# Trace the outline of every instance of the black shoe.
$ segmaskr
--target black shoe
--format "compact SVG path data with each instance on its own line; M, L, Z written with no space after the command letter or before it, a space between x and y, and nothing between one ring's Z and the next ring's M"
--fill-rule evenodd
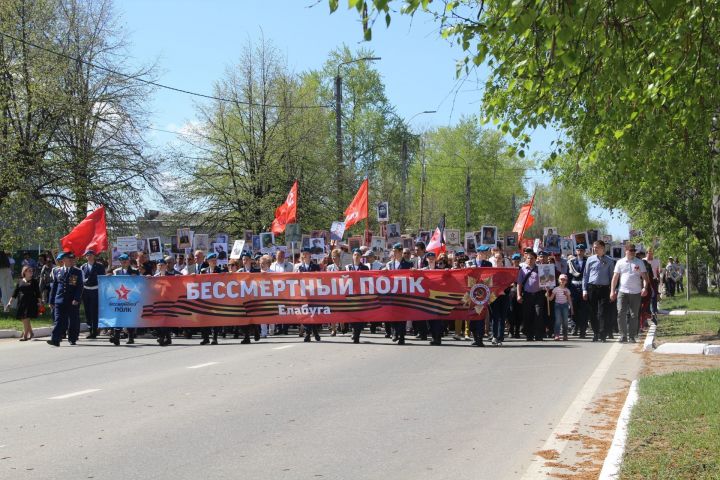
M353 343L357 344L361 343L360 342L359 338L353 338Z
M321 338L319 334L315 334L315 340L319 342L320 340L321 342Z
M425 341L429 340L428 339L428 336L425 334L420 336L420 340Z
M260 341L260 334L256 334L254 335L254 339L257 343L257 341Z
M133 338L129 338L126 343L127 344L133 344L135 343Z
M485 345L482 340L483 339L479 339L476 344L475 346L480 347L485 347Z
M47 340L46 343L53 346L58 347L60 346L60 343L52 340Z
M587 338L586 333L581 333L579 336L580 339L585 339Z
M200 345L206 345L210 343L209 339L203 339L200 343Z
M97 335L95 334L90 334L85 337L87 339L96 339L97 337Z
M239 343L244 344L250 344L251 342L249 337L246 337Z
M113 336L114 337L110 337L109 341L115 345L115 346L119 346L120 345L120 341L119 337Z
M213 339L211 343L211 345L218 345L218 343L217 339Z
M594 334L592 340L592 342L598 342L598 335L596 334Z
M304 341L305 342L311 342L311 337L309 336L305 336Z
M405 339L403 338L399 338L398 341L398 345L405 345Z
M396 336L392 338L392 341L395 342L399 341L399 337Z
M70 345L77 345L77 342L75 341L69 341Z

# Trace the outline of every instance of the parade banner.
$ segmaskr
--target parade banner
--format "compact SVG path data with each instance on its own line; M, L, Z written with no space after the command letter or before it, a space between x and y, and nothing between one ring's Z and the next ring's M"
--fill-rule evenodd
M153 277L133 276L99 276L99 322L101 327L195 327L255 324L317 324L339 322L373 322L419 320L449 320L475 318L516 279L517 268L467 268L455 270L411 270L287 273L235 273Z

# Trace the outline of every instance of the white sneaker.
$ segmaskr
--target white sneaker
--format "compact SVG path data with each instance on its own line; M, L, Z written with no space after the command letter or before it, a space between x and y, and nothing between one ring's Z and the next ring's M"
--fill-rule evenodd
M464 338L459 335L455 335L454 334L453 339L459 341L464 340L462 339Z
M498 343L496 339L496 338L493 337L491 342L493 346L494 345L497 345Z

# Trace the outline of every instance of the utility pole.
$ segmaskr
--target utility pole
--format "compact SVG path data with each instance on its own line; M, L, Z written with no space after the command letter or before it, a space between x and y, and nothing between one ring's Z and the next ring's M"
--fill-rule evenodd
M421 142L422 156L421 163L422 161L421 184L420 207L419 227L419 231L421 231L423 227L424 205L425 194L426 172L425 151L424 142L422 139Z
M341 113L342 97L342 78L339 73L339 65L338 68L338 73L335 79L335 105L336 127L336 157L337 161L336 170L337 205L338 212L343 212L343 183L344 185L343 172L344 167L343 158L342 117Z
M465 232L468 232L470 229L470 210L471 192L470 187L471 183L470 172L470 168L469 164L466 164L466 171L465 200Z
M336 171L337 205L338 211L342 212L344 207L343 202L343 187L344 177L343 173L344 169L343 152L342 121L342 78L340 74L340 68L345 65L367 60L369 61L380 60L380 57L363 57L358 59L354 59L339 63L337 67L337 74L335 78L335 105L336 127L336 161L337 159Z

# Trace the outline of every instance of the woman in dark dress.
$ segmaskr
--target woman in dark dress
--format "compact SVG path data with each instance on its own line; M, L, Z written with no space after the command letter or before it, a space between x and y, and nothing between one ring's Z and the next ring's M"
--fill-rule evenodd
M24 266L21 273L21 278L16 285L15 289L7 306L9 308L13 300L17 298L17 309L16 318L21 320L23 324L23 334L20 341L26 341L32 339L34 335L31 325L30 319L38 317L38 312L42 302L38 280L33 277L33 268L29 266Z

